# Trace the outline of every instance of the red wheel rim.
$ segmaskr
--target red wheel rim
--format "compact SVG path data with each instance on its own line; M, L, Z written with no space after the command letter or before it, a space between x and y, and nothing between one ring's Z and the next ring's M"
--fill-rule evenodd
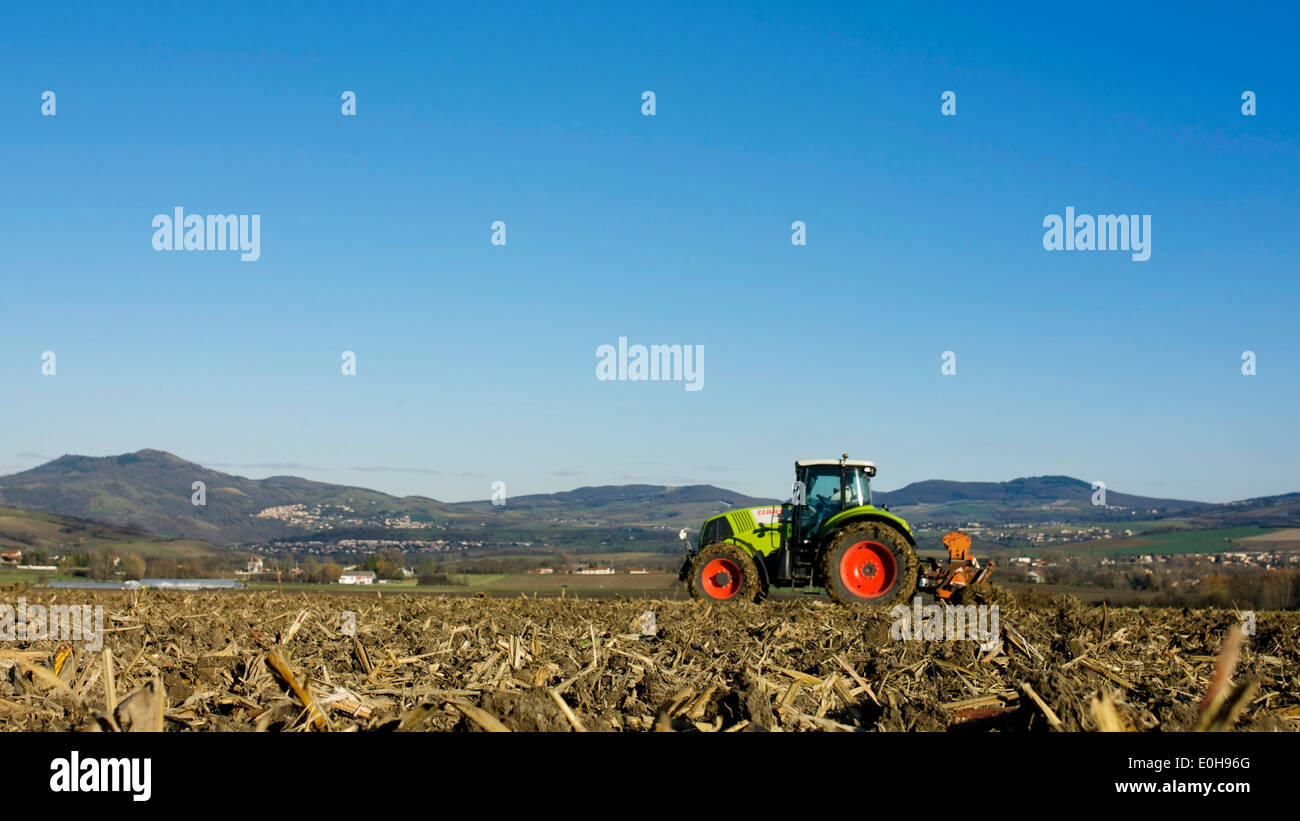
M740 567L735 561L725 558L715 558L706 563L701 573L701 587L704 593L711 598L721 600L730 599L738 594L742 585L742 577Z
M845 587L856 596L869 599L878 597L891 588L897 577L897 564L891 551L882 543L871 541L862 541L853 545L846 550L839 563L840 578Z

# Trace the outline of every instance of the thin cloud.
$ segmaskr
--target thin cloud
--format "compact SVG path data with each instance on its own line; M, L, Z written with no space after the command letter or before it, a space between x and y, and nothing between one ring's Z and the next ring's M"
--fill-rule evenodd
M357 466L350 469L360 472L376 472L399 473L444 476L464 478L482 478L488 474L473 472L446 472L434 469L424 468L377 466Z
M210 467L246 469L326 471L332 469L318 466L314 466L293 462L247 463L232 463L213 462L205 464Z
M726 483L721 486L739 485L750 486L754 483L730 480L696 478L667 480L660 476L624 473L616 475L614 479L633 483L662 485L672 487L682 487L692 485L712 484L717 486L721 481Z
M401 473L436 475L446 475L441 471L434 469L421 468L401 467L371 466L358 466L350 469L361 472L378 472Z
M36 459L48 461L54 457L52 457L39 453L23 451L13 454L15 458L32 459Z

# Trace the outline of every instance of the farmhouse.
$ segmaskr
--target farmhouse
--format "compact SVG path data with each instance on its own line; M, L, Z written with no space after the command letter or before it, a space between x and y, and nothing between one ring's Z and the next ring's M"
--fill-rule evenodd
M374 584L376 579L375 571L347 570L340 575L339 580L339 584Z

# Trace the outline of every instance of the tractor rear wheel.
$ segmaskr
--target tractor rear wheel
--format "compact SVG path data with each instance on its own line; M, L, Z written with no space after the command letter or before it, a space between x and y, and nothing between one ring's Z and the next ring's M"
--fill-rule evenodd
M888 606L907 602L916 590L918 571L918 560L912 547L900 532L887 524L876 522L861 522L847 526L838 532L826 546L820 564L820 577L829 596L838 603L849 605L867 604Z
M696 600L717 602L759 601L763 595L763 588L757 567L749 553L737 545L727 542L717 542L703 547L692 561L687 580L689 594Z

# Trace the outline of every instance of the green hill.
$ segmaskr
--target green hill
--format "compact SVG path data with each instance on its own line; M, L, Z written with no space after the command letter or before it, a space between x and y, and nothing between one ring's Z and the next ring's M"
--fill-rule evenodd
M227 551L216 545L196 539L169 539L131 529L95 522L7 507L0 507L0 551L21 551L28 556L43 555L87 554L104 548L116 554L135 553L145 557L157 557L179 560L225 555Z
M64 456L30 470L0 478L0 504L114 524L125 528L177 538L195 538L227 545L298 534L303 531L281 520L256 516L269 508L299 504L336 506L365 514L402 508L401 500L378 492L287 477L253 480L208 469L162 451L144 450L113 457ZM192 498L194 482L204 482L207 504L194 505Z

